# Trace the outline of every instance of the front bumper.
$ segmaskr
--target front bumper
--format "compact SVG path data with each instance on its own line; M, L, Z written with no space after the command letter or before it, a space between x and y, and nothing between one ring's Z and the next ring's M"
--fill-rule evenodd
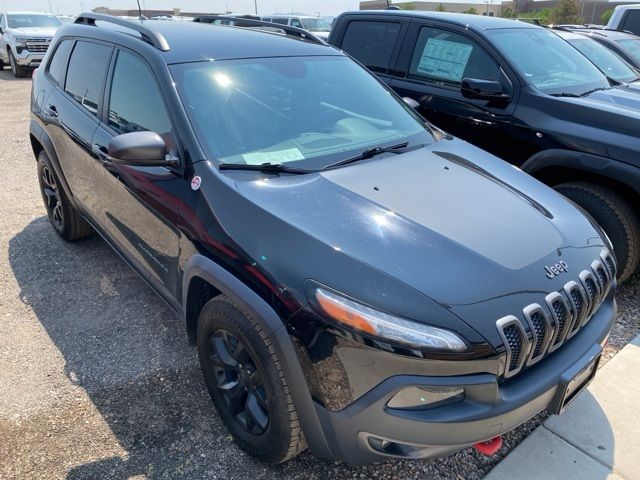
M19 54L14 51L14 57L17 64L24 67L35 68L39 67L47 52L42 52L33 53L25 49Z
M547 358L510 380L498 384L496 376L489 374L442 376L399 375L388 378L343 410L332 412L316 403L315 407L325 438L332 451L332 457L354 465L372 463L386 457L416 458L441 456L508 432L538 413L556 405L568 372L579 371L599 355L612 327L616 314L615 300L611 298L606 300L580 333ZM465 400L436 408L419 410L396 410L387 407L388 402L398 391L409 386L447 386L464 387ZM387 446L382 450L375 447L384 441Z

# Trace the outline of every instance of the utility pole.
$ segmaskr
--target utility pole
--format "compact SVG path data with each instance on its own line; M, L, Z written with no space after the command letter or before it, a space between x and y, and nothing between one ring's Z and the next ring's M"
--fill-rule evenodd
M258 14L257 0L254 0L255 15L257 16Z
M593 1L592 19L591 23L594 24L595 24L595 18L596 4L596 0Z

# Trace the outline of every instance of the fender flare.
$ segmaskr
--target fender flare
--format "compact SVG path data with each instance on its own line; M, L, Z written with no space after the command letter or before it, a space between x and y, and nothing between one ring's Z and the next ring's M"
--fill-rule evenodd
M623 184L633 189L636 193L640 194L640 168L617 160L583 152L570 151L559 149L553 149L540 152L529 158L520 168L525 172L535 177L537 172L550 167L558 167L584 171L598 176L607 178Z
M301 366L293 343L283 322L273 308L256 293L236 277L215 262L200 254L195 254L188 261L184 268L183 285L183 314L186 319L188 292L191 281L194 277L200 277L228 297L245 312L258 322L274 345L281 366L287 379L290 394L299 417L299 421L310 449L316 456L329 459L335 457L326 438Z
M78 206L61 168L53 143L47 133L38 122L32 119L30 122L29 132L38 141L47 155L52 165L66 195L74 208L78 209Z

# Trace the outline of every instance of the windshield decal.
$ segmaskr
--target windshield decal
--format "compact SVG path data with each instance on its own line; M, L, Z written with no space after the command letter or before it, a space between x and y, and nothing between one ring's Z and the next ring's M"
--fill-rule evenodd
M254 152L242 155L242 156L246 163L254 165L261 165L265 163L283 163L300 160L303 160L305 157L297 147L288 149L276 151L268 151Z

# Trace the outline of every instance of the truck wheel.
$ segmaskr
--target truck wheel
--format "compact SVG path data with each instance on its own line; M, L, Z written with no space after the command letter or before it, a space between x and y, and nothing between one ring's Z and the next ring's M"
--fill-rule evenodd
M49 219L56 232L64 239L68 241L74 241L85 237L92 233L92 227L86 222L72 205L61 186L57 175L46 153L43 151L39 153L38 162L38 175L41 193Z
M9 60L12 73L16 78L22 78L26 77L27 68L25 67L20 66L17 62L11 50L9 50Z
M612 242L618 266L618 282L623 282L635 272L640 262L640 220L637 214L625 200L618 194L610 189L597 184L586 182L567 182L554 187L557 191L567 197L586 210L603 228Z
M254 320L245 314L225 296L221 295L209 301L203 308L199 318L198 337L198 354L206 385L215 407L230 433L241 448L262 461L275 464L288 460L305 449L306 444L280 363L274 347L264 331Z

